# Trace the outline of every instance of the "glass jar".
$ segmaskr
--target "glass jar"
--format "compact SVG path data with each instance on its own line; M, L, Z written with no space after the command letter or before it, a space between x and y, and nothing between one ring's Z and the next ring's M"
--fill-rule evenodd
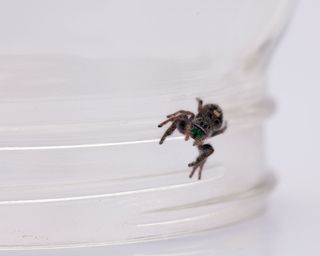
M43 248L115 244L159 239L190 234L229 224L255 215L265 207L265 198L274 184L274 178L270 173L264 157L263 136L263 121L272 111L273 105L267 93L265 71L272 51L284 29L294 2L289 0L242 1L200 0L141 0L137 1L121 0L69 0L65 1L35 0L29 1L5 0L0 2L0 90L0 166L0 249ZM157 142L164 131L156 127L167 115L181 109L196 111L196 97L202 98L205 103L217 103L223 108L229 127L226 133L211 140L215 150L205 166L202 180L187 178L191 169L186 165L195 159L198 153L191 141L185 142L181 134L176 133L161 146Z

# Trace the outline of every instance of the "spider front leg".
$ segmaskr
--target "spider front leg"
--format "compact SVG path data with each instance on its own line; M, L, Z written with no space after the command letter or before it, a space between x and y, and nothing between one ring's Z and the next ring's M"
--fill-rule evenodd
M179 131L185 135L185 140L188 140L190 136L191 127L190 126L190 122L194 119L195 115L195 114L189 111L181 110L167 116L168 119L164 121L158 125L159 128L172 121L173 123L165 133L162 137L160 141L160 144L162 144L167 136L171 135L173 132L177 127L178 126Z
M163 144L164 140L174 132L177 127L177 121L178 120L174 121L171 125L166 131L161 138L159 142L159 144Z
M168 115L167 116L168 119L164 121L158 125L159 128L171 121L173 121L177 119L182 117L183 116L189 116L190 114L190 119L193 119L195 116L195 114L189 111L181 110L179 111L178 111L172 114Z
M199 166L199 171L198 178L200 181L202 174L202 170L204 165L206 161L205 159L204 162L203 160ZM189 178L192 178L197 168L197 166L194 166L192 171L191 172L189 176Z
M173 121L177 119L177 117L175 116L173 116L169 118L158 125L158 128L160 128L171 121Z
M207 159L214 151L213 147L209 144L203 144L205 145L200 145L199 144L198 149L200 153L196 160L193 162L188 164L189 167L193 167L193 169L189 176L189 178L192 178L196 170L199 168L199 172L198 177L199 181L201 179L202 171L204 165Z
M184 110L180 110L172 114L168 115L167 114L167 118L171 118L176 116L179 115L186 115L186 116L190 115L191 118L194 118L195 114L192 112Z

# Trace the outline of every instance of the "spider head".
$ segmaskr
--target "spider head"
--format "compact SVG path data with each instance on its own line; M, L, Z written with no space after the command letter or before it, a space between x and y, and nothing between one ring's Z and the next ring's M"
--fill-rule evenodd
M223 121L223 113L221 109L218 105L214 104L206 104L202 109L197 115L195 119L192 122L191 126L190 135L193 139L197 140L202 141L218 130L221 129Z
M223 121L223 113L221 108L216 104L209 104L205 105L201 113L201 117L202 116L205 118L207 122L210 127L210 131L214 131L218 130L222 127Z

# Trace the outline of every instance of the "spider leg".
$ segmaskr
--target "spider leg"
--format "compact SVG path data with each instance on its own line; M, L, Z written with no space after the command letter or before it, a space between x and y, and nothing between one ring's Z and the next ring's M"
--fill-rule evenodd
M178 116L173 116L169 118L158 125L159 128L163 126L171 121L174 121L177 117Z
M191 179L197 169L199 168L199 175L198 179L201 179L202 171L204 165L207 159L214 151L213 147L209 144L203 144L205 145L200 145L199 144L198 149L200 153L196 160L195 161L188 164L189 167L193 167L193 169L189 176Z
M199 98L196 98L196 99L198 102L198 112L202 111L203 105L203 100Z
M159 144L163 144L164 140L174 132L177 127L177 121L178 120L174 121L171 125L166 131L163 135L159 142Z
M189 122L186 126L184 134L185 134L185 141L188 141L190 137L191 133L191 123Z
M204 162L203 160L199 166L199 169L198 177L199 181L201 179L203 167L206 161L205 159ZM198 167L197 165L195 165L189 176L189 178L192 178L195 172Z
M192 120L195 116L195 114L189 111L181 110L179 111L178 111L174 113L167 116L168 119L164 121L158 125L159 128L171 121L175 120L176 118L180 118L182 116L186 116L190 115L190 120Z
M167 114L167 118L169 118L179 115L183 114L181 115L189 115L193 118L195 115L194 113L189 111L184 110L180 110L172 114L168 115Z
M196 170L196 167L193 167L193 169L190 174L189 177L190 178L192 178Z
M226 122L225 120L223 127L219 130L214 132L210 137L213 137L219 135L223 133L227 130L228 126L227 120Z
M205 159L200 165L198 176L198 179L201 180L203 167L206 161Z

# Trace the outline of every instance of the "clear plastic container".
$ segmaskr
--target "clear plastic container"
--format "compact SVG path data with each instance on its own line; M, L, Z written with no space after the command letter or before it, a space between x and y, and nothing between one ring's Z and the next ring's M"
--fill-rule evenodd
M19 1L5 0L0 2L0 197L0 249L52 248L126 243L180 236L215 228L253 216L264 208L266 195L275 183L264 159L263 142L263 120L273 109L272 101L267 97L265 82L265 70L272 50L284 28L294 2L289 0L241 1L201 0L121 1L117 0ZM195 159L198 153L191 141L187 142L177 133L159 147L158 141L164 130L156 128L166 115L180 109L196 111L195 97L201 97L207 103L220 103L230 126L226 133L212 140L215 152L206 164L202 180L190 179L187 164Z

